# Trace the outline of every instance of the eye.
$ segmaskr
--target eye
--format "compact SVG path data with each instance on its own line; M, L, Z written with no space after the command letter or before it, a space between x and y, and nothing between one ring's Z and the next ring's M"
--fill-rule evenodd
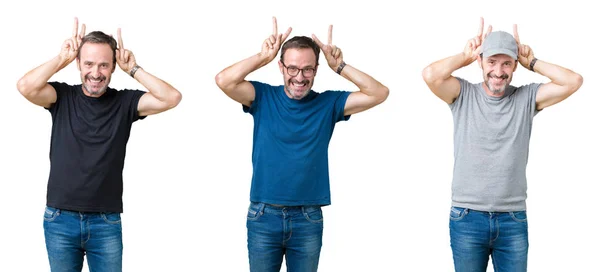
M296 67L289 67L288 70L292 73L294 73L298 71L299 69Z

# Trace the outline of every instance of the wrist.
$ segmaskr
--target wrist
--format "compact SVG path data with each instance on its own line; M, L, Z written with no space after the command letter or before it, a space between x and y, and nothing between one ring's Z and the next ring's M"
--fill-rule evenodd
M129 74L133 79L135 74L141 67L140 66L136 64L129 72Z
M347 64L343 61L342 61L335 71L336 71L336 73L341 75L342 70L343 70L346 65Z
M536 63L538 60L538 59L534 57L529 64L529 65L528 69L532 71L534 71L534 67Z

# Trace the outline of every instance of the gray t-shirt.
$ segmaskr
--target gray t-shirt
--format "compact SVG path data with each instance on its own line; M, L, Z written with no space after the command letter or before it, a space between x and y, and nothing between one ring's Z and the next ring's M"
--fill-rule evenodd
M494 97L487 94L483 88L483 83L473 84L458 77L461 87L460 94L450 106L453 115L454 125L454 167L452 187L452 205L475 210L494 212L521 211L526 209L526 169L533 117L537 114L535 98L538 89L541 84L535 83L519 87L507 86L505 93L502 97Z

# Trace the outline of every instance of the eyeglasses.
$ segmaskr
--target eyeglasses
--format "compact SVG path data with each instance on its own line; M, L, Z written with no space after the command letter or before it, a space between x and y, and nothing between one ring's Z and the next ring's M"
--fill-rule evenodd
M282 62L281 62L284 68L288 69L287 70L288 75L294 77L298 75L301 70L302 72L303 77L311 77L315 75L316 69L311 67L301 69L293 66L288 67Z

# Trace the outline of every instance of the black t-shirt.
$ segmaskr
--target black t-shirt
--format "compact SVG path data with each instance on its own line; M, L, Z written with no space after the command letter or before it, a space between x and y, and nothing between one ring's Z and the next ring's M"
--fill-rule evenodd
M68 210L87 212L123 212L122 198L123 186L122 174L127 144L132 123L143 118L138 115L137 107L140 98L145 92L138 90L127 90L119 91L110 88L101 96L97 98L85 96L81 85L72 86L64 83L50 82L56 91L57 101L48 108L52 116L52 130L50 152L50 172L47 191L47 206Z

